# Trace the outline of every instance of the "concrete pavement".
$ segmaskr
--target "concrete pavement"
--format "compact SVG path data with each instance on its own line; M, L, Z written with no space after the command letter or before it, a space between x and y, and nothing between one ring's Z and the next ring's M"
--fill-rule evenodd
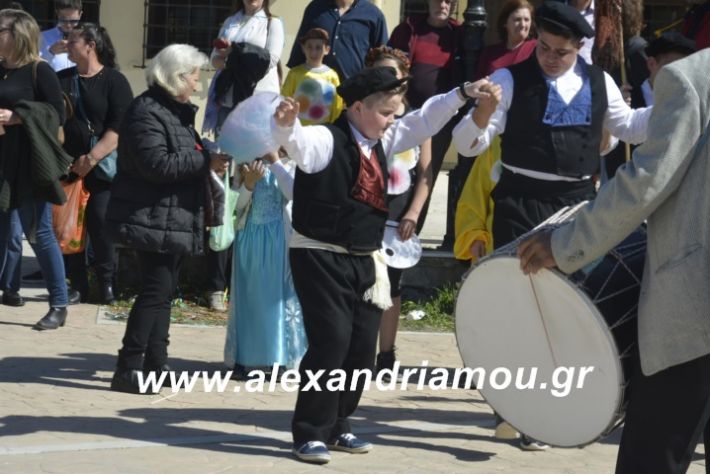
M596 474L613 472L619 433L582 449L551 449L546 452L524 452L514 443L494 439L492 412L476 390L366 391L352 422L355 433L376 444L372 453L361 455L334 453L332 462L323 468L298 462L291 456L290 421L296 395L279 389L273 393L234 393L234 380L225 393L208 393L199 385L195 392L174 394L167 388L154 397L114 393L108 389L124 327L99 316L99 307L85 304L71 307L66 326L55 331L36 332L30 328L47 311L46 292L41 283L21 290L28 304L21 308L0 307L0 473L242 473L370 472L379 473L505 473ZM174 370L220 372L225 328L175 326L171 327L170 363ZM398 338L398 356L404 366L416 366L428 359L430 367L456 368L462 366L453 334L402 333ZM439 196L422 235L433 242L440 238L445 208ZM698 446L690 473L704 473L702 446ZM38 268L26 245L23 274ZM437 181L437 194L446 189L445 175Z

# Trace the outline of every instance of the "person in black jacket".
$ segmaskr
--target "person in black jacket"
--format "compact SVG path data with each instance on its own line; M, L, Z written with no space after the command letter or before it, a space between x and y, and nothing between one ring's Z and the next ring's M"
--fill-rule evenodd
M180 265L185 255L203 254L204 248L203 228L207 225L217 225L208 211L213 209L209 193L209 170L226 171L228 163L224 155L211 155L204 149L194 126L196 107L188 102L199 81L200 68L207 64L207 57L192 46L176 44L166 47L155 56L146 73L149 89L134 100L126 112L119 132L118 153L118 171L112 187L106 222L108 234L117 244L137 250L142 278L141 290L131 310L111 386L112 390L139 394L138 375L141 371L155 371L159 374L170 370L166 362L171 301L177 282Z

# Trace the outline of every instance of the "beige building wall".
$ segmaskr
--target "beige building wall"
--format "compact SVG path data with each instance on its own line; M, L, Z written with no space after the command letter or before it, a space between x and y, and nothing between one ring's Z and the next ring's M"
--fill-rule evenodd
M100 21L107 29L114 43L117 52L118 60L122 73L127 77L133 90L134 95L138 95L146 89L144 70L141 66L142 60L144 5L144 0L102 0L100 14ZM286 45L282 57L283 64L287 62L293 44L305 9L310 0L281 0L273 6L272 13L278 16L284 21ZM371 0L380 7L385 15L390 33L399 22L400 6L400 0ZM196 125L199 131L202 123L207 90L214 71L206 71L202 74L200 91L191 99L200 109L196 121Z

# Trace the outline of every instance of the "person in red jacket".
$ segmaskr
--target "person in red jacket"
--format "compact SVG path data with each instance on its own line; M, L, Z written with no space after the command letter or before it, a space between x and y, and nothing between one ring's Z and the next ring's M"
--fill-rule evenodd
M416 15L409 17L393 30L388 45L408 54L411 65L410 74L412 78L409 83L406 99L412 109L419 109L427 99L433 96L451 90L463 81L463 68L460 60L463 40L463 26L450 16L456 5L456 0L428 0L428 13L424 15ZM432 138L432 166L433 180L431 190L433 188L450 144L452 130L459 118L455 118ZM442 247L452 247L454 238L453 225L453 213L457 199L453 199L451 186L449 186L449 211L447 215L446 233ZM421 211L417 229L420 230L427 215L429 199Z

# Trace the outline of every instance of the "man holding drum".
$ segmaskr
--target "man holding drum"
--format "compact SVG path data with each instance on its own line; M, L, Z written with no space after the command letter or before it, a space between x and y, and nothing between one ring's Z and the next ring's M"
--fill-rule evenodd
M585 40L594 37L594 31L577 8L559 2L545 2L535 13L539 36L535 52L527 61L493 72L487 95L454 129L453 140L458 152L465 156L477 156L487 149L496 135L501 135L502 174L491 194L494 203L492 230L493 246L497 249L523 235L561 209L595 197L595 185L591 177L599 171L603 133L605 129L626 142L639 143L645 140L650 109L630 110L612 78L598 67L588 65L579 54ZM524 436L521 446L526 450L534 446Z
M491 76L491 98L482 101L454 128L453 139L458 152L465 156L476 156L486 150L496 135L501 135L503 172L492 194L494 202L493 232L494 248L499 247L516 239L562 208L594 197L595 187L591 176L598 172L601 143L604 128L623 141L636 144L645 141L649 109L632 110L627 105L612 78L598 67L589 65L578 55L585 39L594 37L594 32L582 15L573 7L557 2L547 2L536 10L536 20L539 33L535 54L522 63L496 71Z
M617 461L617 473L677 473L687 471L700 436L704 433L707 470L710 450L710 430L707 425L710 417L710 282L710 195L707 185L710 180L710 82L706 79L710 66L710 50L704 50L665 66L659 71L654 84L654 111L649 121L648 140L634 151L633 160L618 170L614 178L600 190L595 200L582 209L571 222L553 231L543 231L524 240L517 249L524 273L535 273L545 267L559 267L564 273L572 273L597 259L621 241L644 221L648 220L648 245L638 313L638 334L642 373L635 374L631 381L631 395Z

